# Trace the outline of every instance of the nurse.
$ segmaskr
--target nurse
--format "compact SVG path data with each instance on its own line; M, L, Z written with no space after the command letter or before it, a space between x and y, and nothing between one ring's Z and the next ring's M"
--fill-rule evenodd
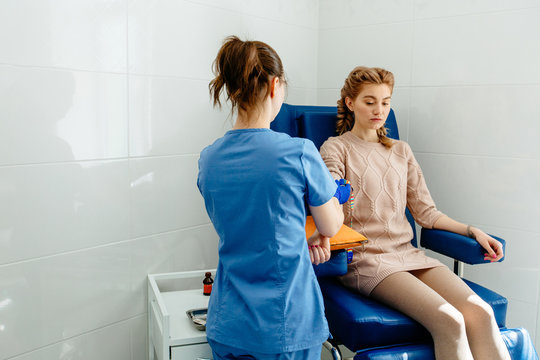
M204 199L207 212L219 236L219 261L212 294L210 298L207 323L207 337L215 359L296 359L301 360L320 359L321 345L329 336L321 293L311 265L329 260L329 238L337 232L343 222L343 214L339 203L347 201L349 188L337 186L312 142L272 131L269 127L284 101L286 87L283 66L278 54L267 44L257 41L242 41L233 35L225 40L214 62L215 77L209 86L214 105L219 107L222 92L231 105L236 118L233 128L200 153L198 187ZM306 241L304 228L306 215L305 200L316 223L319 234Z

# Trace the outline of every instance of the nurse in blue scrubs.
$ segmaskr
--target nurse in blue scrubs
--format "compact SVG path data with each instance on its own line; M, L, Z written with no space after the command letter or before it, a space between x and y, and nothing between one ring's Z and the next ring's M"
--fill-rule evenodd
M210 83L210 91L215 106L219 104L222 92L231 104L236 118L233 128L200 153L198 187L204 199L207 212L219 236L219 262L209 306L207 324L207 337L215 359L286 359L303 360L320 359L321 345L329 336L321 293L311 265L327 261L330 256L328 237L333 236L341 226L344 217L339 204L347 200L350 189L337 186L312 142L273 131L268 127L279 111L284 99L286 87L283 66L277 53L267 44L256 41L242 41L236 37L228 37L220 49L214 64L215 77ZM306 215L304 202L308 203L319 233L306 241L304 228Z

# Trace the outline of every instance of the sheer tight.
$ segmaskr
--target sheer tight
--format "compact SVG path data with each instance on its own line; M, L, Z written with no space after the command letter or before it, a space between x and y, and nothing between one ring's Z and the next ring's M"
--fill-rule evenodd
M384 279L372 292L370 296L406 314L420 323L430 332L433 338L435 350L435 356L437 360L468 360L472 359L481 360L510 360L510 356L501 336L493 314L493 310L460 279L446 267L435 268L395 273Z

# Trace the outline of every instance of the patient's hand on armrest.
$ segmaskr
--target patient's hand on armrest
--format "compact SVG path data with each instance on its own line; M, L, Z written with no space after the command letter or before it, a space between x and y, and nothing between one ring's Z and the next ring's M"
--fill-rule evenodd
M445 215L441 215L433 224L433 228L443 230L449 231L475 239L478 243L486 252L484 255L484 260L488 260L495 263L504 257L503 244L478 228L472 227L459 222Z
M322 235L316 230L315 231L312 236L307 240L311 262L315 265L318 265L325 262L329 260L331 255L330 248L330 238Z
M492 262L496 262L500 260L504 256L502 244L498 241L478 228L471 228L471 231L474 235L474 237L479 244L487 251L484 255L484 260L488 260Z

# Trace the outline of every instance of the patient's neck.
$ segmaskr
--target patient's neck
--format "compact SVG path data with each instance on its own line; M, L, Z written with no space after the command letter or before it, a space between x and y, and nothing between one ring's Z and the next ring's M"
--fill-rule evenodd
M379 142L379 138L375 129L365 129L361 127L357 126L353 126L351 130L351 132L359 138L367 142L372 142L376 143Z

